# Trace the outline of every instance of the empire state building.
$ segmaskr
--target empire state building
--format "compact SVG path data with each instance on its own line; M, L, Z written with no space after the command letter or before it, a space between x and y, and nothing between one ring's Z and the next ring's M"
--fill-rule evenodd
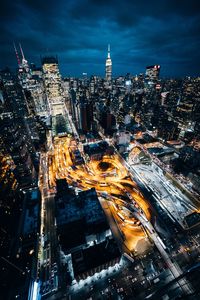
M112 77L112 61L110 57L110 45L108 45L108 53L106 61L106 66L105 64L106 70L106 81L109 82L111 81Z

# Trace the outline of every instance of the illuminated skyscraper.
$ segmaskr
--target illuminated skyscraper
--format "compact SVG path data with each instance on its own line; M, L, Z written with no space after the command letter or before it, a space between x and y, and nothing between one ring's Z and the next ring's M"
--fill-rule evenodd
M151 66L147 66L146 69L146 80L150 81L155 83L156 82L158 81L160 72L160 65L155 65Z
M44 82L47 98L49 104L50 110L51 115L54 116L61 114L66 114L65 110L64 101L62 93L62 88L61 77L59 72L58 61L56 57L46 57L42 59L42 63L44 76Z
M28 186L33 183L36 177L36 173L35 168L33 165L32 156L34 155L33 150L30 153L30 146L29 137L22 119L16 117L10 112L0 114L0 136L1 142L5 145L5 149L12 159L16 167L15 168L14 173L18 182L22 186Z
M20 51L21 55L20 56L17 50L16 46L14 43L14 48L18 64L18 75L20 82L20 83L24 89L27 88L28 84L28 82L31 76L31 71L28 62L25 58L23 50L21 44L19 44Z
M106 61L106 81L109 82L111 81L112 77L112 61L110 57L110 45L108 45L108 53Z

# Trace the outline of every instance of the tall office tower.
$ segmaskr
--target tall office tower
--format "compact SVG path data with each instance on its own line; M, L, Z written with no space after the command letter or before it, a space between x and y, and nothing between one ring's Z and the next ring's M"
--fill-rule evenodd
M114 115L112 114L108 108L104 108L104 110L101 114L100 119L100 123L103 129L104 129L104 133L112 135L116 127L116 119Z
M82 81L84 87L85 85L85 88L88 84L88 80L87 73L83 72L85 73L82 73Z
M11 157L8 153L6 149L5 145L2 139L0 139L0 206L1 226L7 231L9 231L10 225L10 221L12 224L12 219L14 216L15 212L14 208L15 204L15 195L18 184L14 174L15 165ZM2 243L0 252L2 256L2 251L4 251L4 245L7 253L5 254L7 255L8 251L7 246L8 248L9 241L8 233L6 232L7 234L6 238L8 238L5 242L1 239ZM1 231L0 236L0 238L2 233ZM8 220L8 224L6 224L7 222Z
M12 159L5 149L5 145L0 137L0 218L1 222L0 239L1 242L0 253L1 258L5 257L14 263L18 264L16 256L16 251L19 247L14 247L16 239L18 236L17 232L21 214L22 210L22 205L18 190L18 183L16 179L14 174L14 170L15 166ZM1 299L8 299L8 289L10 293L11 287L11 283L16 277L20 273L15 273L15 269L11 269L9 264L3 262L3 259L1 262L0 282L1 294Z
M108 45L108 53L105 66L106 68L106 81L109 82L111 81L112 77L112 61L110 57L110 45Z
M154 65L152 66L147 66L146 69L146 75L145 73L146 80L154 83L157 81L158 81L160 72L160 65Z
M34 155L34 153L30 153L29 143L27 139L26 130L22 123L22 119L15 117L12 113L4 113L0 115L0 138L3 142L5 146L7 152L13 160L16 167L14 171L17 180L21 186L29 186L34 182L36 175L35 169L32 162L31 155Z
M45 96L44 84L42 78L41 78L37 75L33 75L29 80L28 86L26 90L25 88L25 94L27 101L27 102L29 105L30 111L30 115L35 116L35 115L43 117L47 117L49 114L49 108L47 100Z
M29 90L23 88L19 83L19 79L15 76L8 70L5 70L0 73L2 80L2 85L1 85L3 100L3 108L0 113L12 112L13 117L12 119L17 121L23 133L28 149L29 153L31 153L31 156L36 167L38 161L36 152L35 147L39 142L39 135L37 127L37 123L35 115L35 107L34 102Z
M47 98L49 105L50 109L50 113L53 117L57 115L62 114L62 115L66 113L65 108L63 93L62 86L61 78L58 65L58 61L57 57L44 57L42 60L43 74L44 82Z
M196 117L198 120L198 114L200 117L199 110L199 93L200 95L199 81L194 79L189 78L185 78L182 83L181 91L181 95L179 100L177 104L176 112L176 116L178 120L182 123L186 125L185 123L191 123L196 120Z
M15 116L21 116L23 117L28 115L29 113L29 106L23 90L21 85L19 84L19 80L8 68L2 71L1 70L2 86L4 101L4 105L6 109L6 111L12 111Z
M82 100L81 98L80 109L80 129L85 133L91 130L92 123L93 119L93 106L92 102L87 99L83 98Z
M95 81L94 76L91 76L90 82L89 85L90 94L94 94L95 92Z
M44 116L48 115L48 109L47 102L44 96L44 86L42 76L42 69L40 68L36 68L34 64L33 65L32 63L30 68L28 62L25 58L24 53L22 49L21 44L19 44L21 55L20 57L19 55L16 47L14 43L14 47L18 63L18 82L21 86L23 90L24 97L28 110L28 115L30 116L34 116L39 115Z
M117 115L119 111L120 105L119 96L118 94L116 95L115 96L111 98L111 105L110 103L111 112L115 114L117 117Z
M21 57L19 55L16 47L14 43L14 48L18 64L18 76L21 84L23 88L26 88L28 83L28 81L31 76L30 68L28 62L25 58L23 50L21 44L19 44L20 51Z
M76 91L72 88L70 88L70 92L69 96L70 94L69 101L70 99L69 106L69 110L72 116L72 120L76 128L79 129L80 127L80 111L79 100L79 96L78 96Z
M81 86L77 92L75 92L72 88L71 91L70 103L71 105L70 110L72 115L72 119L77 129L84 133L85 133L91 130L93 119L93 105L92 101L89 96L88 92L84 88L82 91Z
M1 204L1 199L3 199L3 193L8 193L10 189L15 190L17 186L17 182L13 172L15 168L15 165L13 160L6 150L6 147L2 139L0 141L0 202Z

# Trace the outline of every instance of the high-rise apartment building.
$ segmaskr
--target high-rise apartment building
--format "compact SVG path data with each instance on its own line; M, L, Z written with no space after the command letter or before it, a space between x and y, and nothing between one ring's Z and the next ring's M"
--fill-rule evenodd
M23 117L28 115L29 113L30 108L21 85L20 86L19 80L8 68L2 71L1 70L2 88L2 92L4 100L4 107L6 111L12 111L15 116L21 116Z
M146 69L146 80L150 81L155 82L159 79L160 69L160 65L154 65L152 66L147 66Z
M112 77L112 61L110 55L110 45L108 45L108 52L106 62L106 66L105 64L106 70L106 81L109 82L111 81Z
M42 78L36 75L33 75L29 80L27 89L25 91L25 95L30 108L30 113L31 115L35 115L43 117L47 117L49 114L49 108L47 100L45 96L44 84Z
M17 180L21 186L29 185L33 183L36 177L36 172L32 161L32 157L35 153L30 153L30 147L26 130L25 126L23 126L22 120L16 117L12 113L4 113L0 115L0 138L3 142L5 146L7 152L11 157L16 167L14 171Z
M15 165L10 155L7 153L5 145L3 142L3 140L1 138L0 145L0 199L4 198L3 197L3 193L8 193L10 189L14 190L17 186L17 182L13 172L15 167Z
M93 118L93 107L92 102L87 99L81 99L80 108L80 127L82 128L80 128L83 132L87 132L91 130Z
M55 57L45 57L42 59L43 73L44 82L46 93L47 99L49 104L51 116L55 116L61 114L65 114L65 107L64 103L62 87L61 78L58 65L58 59Z

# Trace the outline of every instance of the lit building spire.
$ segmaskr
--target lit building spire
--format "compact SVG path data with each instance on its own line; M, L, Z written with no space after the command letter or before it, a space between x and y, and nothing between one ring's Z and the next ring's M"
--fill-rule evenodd
M22 65L25 67L29 66L28 65L28 63L26 59L25 58L23 50L21 45L19 42L19 46L22 58Z
M26 60L25 59L24 55L23 50L20 43L19 44L19 45L22 57L22 60Z
M107 58L110 58L110 44L108 44L108 54Z
M26 88L28 78L30 77L30 69L28 63L28 62L25 58L23 50L21 45L19 42L19 46L21 54L22 59L21 60L22 62L20 66L19 73L19 77L23 88L25 86Z
M20 60L19 55L15 44L13 41L13 44L16 56L18 64L19 67L21 63Z
M105 69L106 75L106 81L110 82L112 78L112 61L110 55L110 44L108 44L108 52L105 66L106 71Z

